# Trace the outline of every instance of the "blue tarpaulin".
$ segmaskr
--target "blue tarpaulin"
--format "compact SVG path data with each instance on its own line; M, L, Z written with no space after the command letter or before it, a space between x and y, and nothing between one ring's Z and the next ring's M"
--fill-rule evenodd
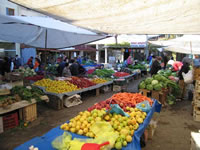
M54 128L42 136L40 137L36 137L25 143L15 148L15 150L28 150L28 148L32 145L39 148L39 150L55 150L51 145L52 141L57 137L63 134L64 131L60 129L60 126L59 126L55 128ZM124 150L141 150L140 142L140 138L144 132L144 131L148 125L152 117L154 112L160 112L161 110L161 104L158 103L157 100L155 100L152 107L151 111L150 111L142 124L140 124L139 128L134 133L133 141L127 145L128 146L121 149ZM88 137L78 135L73 133L71 133L73 138L86 138Z

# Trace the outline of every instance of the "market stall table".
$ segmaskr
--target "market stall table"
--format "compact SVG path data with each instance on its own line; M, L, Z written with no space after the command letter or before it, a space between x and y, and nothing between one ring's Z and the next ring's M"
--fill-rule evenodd
M51 92L47 92L44 87L39 86L35 86L43 90L44 93L48 95L49 99L49 103L48 101L49 106L59 110L60 108L61 110L64 106L63 104L64 98L72 96L76 94L79 94L93 90L96 90L96 95L98 96L100 93L100 88L105 86L113 84L113 81L110 81L103 83L88 87L89 88L85 88L77 90L71 92L61 93L59 94Z
M26 150L32 145L39 148L41 150L55 150L52 146L51 144L54 139L59 136L63 134L64 131L60 129L60 126L54 128L42 136L40 137L36 137L17 147L13 150ZM158 100L154 100L151 111L148 114L144 121L135 132L133 137L133 141L126 146L128 147L123 147L122 150L139 150L141 149L140 144L140 138L144 132L148 125L155 111L156 112L160 112L161 110L161 105L156 101ZM87 137L78 135L70 132L71 133L73 138L89 138Z

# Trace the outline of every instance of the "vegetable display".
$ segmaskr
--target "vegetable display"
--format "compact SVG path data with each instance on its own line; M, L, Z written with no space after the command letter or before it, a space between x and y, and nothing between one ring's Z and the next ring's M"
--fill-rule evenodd
M159 72L158 70L158 74L159 74L167 78L170 76L177 77L177 73L175 72L170 71L172 70L160 70Z
M23 73L24 78L25 77L34 76L36 75L36 71L35 73L34 69L32 69L28 67L29 68L21 68L16 70L17 72L22 73Z
M124 72L117 72L113 74L113 76L118 77L122 77L129 76L131 74Z
M79 88L85 88L96 85L97 84L85 78L73 77L71 77L71 80L68 80L69 82L75 85Z
M104 83L108 81L107 80L99 78L96 78L92 80L93 83L98 84Z
M95 70L93 74L99 76L97 77L107 78L111 78L112 74L115 73L113 70L105 69L98 69L96 70Z
M34 75L36 76L25 77L26 81L27 80L37 81L43 79L45 77L42 75Z
M153 101L149 98L145 96L141 95L143 94L137 93L116 93L118 94L114 94L111 98L113 100L123 102L130 103L134 105L135 105L141 102L145 101L149 101L150 105L154 104L153 103Z
M47 89L44 89L48 92L57 93L65 93L74 91L80 89L75 85L73 84L68 81L60 81L48 79L44 79L40 80L34 83L34 85L39 86L45 87Z
M44 95L43 91L36 87L33 87L27 88L23 86L16 86L11 89L11 93L14 95L19 95L22 100L32 101L30 100L33 99L33 98L37 100L38 101L42 100L40 98L41 95Z
M136 65L132 66L134 65L129 65L127 66L131 69L135 69L146 70L146 66L143 64L138 64Z
M45 68L48 74L57 75L58 74L57 69L59 65L58 64L52 65L50 64Z

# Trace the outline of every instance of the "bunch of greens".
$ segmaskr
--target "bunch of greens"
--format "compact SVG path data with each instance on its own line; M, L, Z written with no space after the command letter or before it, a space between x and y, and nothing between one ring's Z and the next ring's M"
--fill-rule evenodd
M96 70L95 70L93 74L99 76L97 77L106 78L111 78L112 74L115 73L113 70L105 69L98 69Z
M32 101L30 100L34 98L36 101L41 101L41 100L40 96L45 94L43 93L44 92L36 87L27 88L23 86L16 86L12 88L11 91L11 92L13 95L18 94L21 98L22 100L26 100L30 102Z
M57 70L58 66L58 64L53 65L49 64L46 68L46 72L49 74L56 75L58 74Z

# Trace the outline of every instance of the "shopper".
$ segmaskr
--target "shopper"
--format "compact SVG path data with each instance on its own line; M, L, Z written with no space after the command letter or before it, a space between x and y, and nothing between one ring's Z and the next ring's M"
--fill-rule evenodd
M15 69L19 69L20 65L21 67L20 57L19 59L18 55L16 55L14 61L14 63Z
M10 71L13 72L15 67L14 63L15 59L16 58L11 58L10 65Z
M163 56L164 69L166 69L167 61L168 63L168 58L166 53L164 53Z
M70 77L71 76L71 72L69 68L69 63L66 63L62 73L63 78L64 77Z
M162 58L159 56L157 56L155 60L156 61L153 61L150 72L152 76L153 75L158 73L157 72L161 69L161 65L160 65Z
M62 76L63 70L64 69L66 64L65 60L61 60L61 62L60 62L58 67L57 70L59 76Z
M32 70L33 68L33 57L31 56L28 60L27 64Z
M183 65L178 74L179 80L179 85L181 89L181 97L179 98L183 99L185 94L185 90L186 84L184 83L184 79L182 73L188 73L190 69L189 65L190 66L191 65L187 62L184 62Z
M72 63L70 67L69 66L72 76L76 76L79 75L79 65L74 61L76 60L71 60L71 64Z
M40 60L37 58L35 58L35 63L33 68L35 71L36 72L40 71L39 70L40 64Z
M9 73L10 71L10 65L9 58L8 57L4 57L4 60L2 64L2 72L1 72L4 77L5 73Z
M85 75L86 71L84 67L79 63L76 64L78 64L79 72L80 77L81 76Z

